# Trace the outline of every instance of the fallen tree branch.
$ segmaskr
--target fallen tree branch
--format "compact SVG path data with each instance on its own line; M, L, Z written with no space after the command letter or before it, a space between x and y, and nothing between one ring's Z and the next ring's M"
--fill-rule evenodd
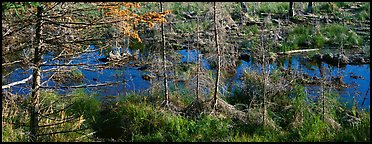
M77 64L43 64L40 66L103 66L107 65L107 63L101 64L90 64L81 63Z
M287 55L295 53L308 52L313 51L317 51L320 49L304 49L302 50L295 50L283 52L277 52L278 55Z
M61 86L57 88L58 87L56 87L40 86L40 88L56 89L72 88L84 88L93 87L106 86L119 84L124 82L114 82L112 83L106 83L100 84L90 85L86 85L70 86Z

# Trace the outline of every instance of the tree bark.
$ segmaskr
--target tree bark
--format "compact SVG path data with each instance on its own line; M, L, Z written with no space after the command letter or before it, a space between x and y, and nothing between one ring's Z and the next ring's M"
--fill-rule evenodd
M261 32L261 50L262 60L263 66L262 68L263 82L262 90L263 94L262 92L263 100L263 107L262 118L262 122L265 126L265 122L266 108L266 104L265 106L266 100L266 95L265 97L266 89L265 90L266 82L266 73L265 75L266 69L265 57L264 50L265 52L263 41L263 35Z
M197 72L197 84L196 97L198 101L199 99L199 92L200 88L199 81L199 76L201 64L200 63L200 57L201 53L200 55L201 51L199 45L199 17L197 17L197 45L198 55L197 59L198 63Z
M166 56L165 43L164 26L164 22L162 22L161 28L162 40L162 44L163 50L162 48L163 54L162 52L163 56L163 67L164 73L163 71L164 77L164 91L165 103L167 106L169 101L168 86L167 81L166 64ZM161 12L163 12L163 2L160 2Z
M294 15L293 6L294 8L294 3L292 2L290 2L289 9L289 17L293 17Z
M215 36L215 43L217 50L218 61L216 62L218 63L217 68L217 73L215 85L214 95L213 99L214 103L214 110L216 110L217 104L218 87L219 83L220 67L220 49L218 43L218 36L217 27L216 10L216 2L214 2L214 20Z
M312 2L309 2L308 5L308 13L312 13Z
M43 9L40 5L37 9L37 19L36 38L35 38L37 43L35 48L34 57L34 63L36 67L34 70L33 75L32 95L31 102L31 117L30 121L31 137L30 137L31 142L35 142L37 141L37 137L39 118L38 120L39 114L39 102L40 90L39 92L41 80L40 75L41 71L40 66L42 62L42 49L43 39L41 38L42 32L42 26L43 24L42 19L42 15Z
M247 13L248 11L248 9L245 3L246 2L240 2L242 9L243 13Z

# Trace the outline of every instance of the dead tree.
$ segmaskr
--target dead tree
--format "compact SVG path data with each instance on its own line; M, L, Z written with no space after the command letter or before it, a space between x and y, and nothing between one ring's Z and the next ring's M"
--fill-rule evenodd
M309 2L308 5L308 13L312 13L313 12L312 9L312 2Z
M265 48L263 42L264 41L263 34L264 29L261 29L260 45L262 61L263 66L262 69L263 82L262 91L263 103L262 101L263 106L262 117L262 123L265 124L266 107L266 73L265 75L266 71L265 54Z
M33 69L33 75L23 80L2 86L2 88L9 88L15 85L25 83L32 78L32 91L30 109L30 127L31 133L30 141L40 141L39 136L47 136L59 133L67 133L77 131L76 129L63 131L50 131L50 128L74 120L75 118L60 119L57 123L40 125L43 121L56 119L54 116L70 107L68 106L56 111L49 113L48 110L52 104L40 105L40 88L49 89L82 88L104 86L122 83L122 81L112 83L89 85L67 86L58 86L50 87L44 85L45 81L41 82L44 77L50 79L65 66L68 70L70 66L105 68L107 64L94 64L82 63L78 64L62 63L53 63L49 61L43 62L42 56L47 52L51 52L53 57L52 60L59 60L68 61L77 57L81 54L92 52L86 48L86 45L92 45L100 46L102 50L108 46L110 42L126 36L124 33L109 37L103 37L104 34L108 33L108 26L119 25L123 22L116 17L93 17L86 13L99 12L99 8L103 8L107 5L100 3L83 3L87 7L81 8L81 3L58 3L41 3L41 6L37 8L36 15L30 14L25 14L20 17L14 18L12 10L4 11L3 18L3 28L8 29L8 32L3 31L2 58L5 59L11 55L15 55L22 50L34 50L32 63L28 59L11 61L1 64L3 68L9 65L21 62ZM43 66L51 66L55 67L47 70L42 70ZM56 72L53 74L48 74L40 76L44 72ZM72 17L79 19L77 23ZM42 133L44 129L49 132ZM16 12L19 9L15 8Z
M214 24L215 40L215 45L217 49L217 58L218 56L217 63L217 70L215 86L214 91L213 102L214 106L213 104L213 108L215 111L217 107L218 93L219 91L218 90L220 75L220 67L221 63L220 60L221 62L220 50L218 42L218 36L217 27L216 10L216 2L214 2L213 11L214 9Z
M242 9L243 13L247 13L248 11L248 9L245 3L246 2L240 2Z
M289 6L289 10L288 15L289 13L289 17L293 17L294 16L294 12L293 8L294 6L294 2L290 2Z
M161 26L162 42L162 51L163 67L164 84L164 97L165 99L164 104L167 106L169 102L168 85L167 80L167 76L166 69L167 71L166 62L166 57L165 42L164 27L164 23L163 21ZM161 12L165 11L163 9L163 2L160 2L160 3Z
M37 18L36 41L36 45L34 55L34 62L35 68L33 74L32 96L31 101L31 117L30 122L31 138L31 142L36 142L37 140L37 136L39 121L39 105L40 89L41 80L40 75L41 71L40 67L42 60L42 51L43 39L41 38L43 31L43 23L42 19L43 15L43 7L39 6L38 8L37 6Z
M199 99L199 93L200 89L199 80L200 69L201 65L200 62L201 50L199 46L199 16L197 16L197 48L198 52L197 61L197 82L196 97L198 101Z

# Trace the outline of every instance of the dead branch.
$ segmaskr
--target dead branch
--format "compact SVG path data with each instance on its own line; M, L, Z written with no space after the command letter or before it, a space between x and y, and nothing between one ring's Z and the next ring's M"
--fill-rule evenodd
M38 126L39 128L46 127L54 126L66 123L67 122L73 121L76 120L80 120L78 119L73 117L71 118L62 120L61 122L53 123L54 124L49 124Z
M2 89L6 89L11 87L12 86L13 86L26 83L27 81L32 80L30 79L34 76L30 75L29 77L24 79L20 81L14 82L7 85L2 86Z
M38 136L51 135L55 134L66 133L74 132L81 131L89 129L87 128L78 130L62 131L50 133L40 134L36 135Z
M106 86L119 84L124 82L114 82L112 83L106 83L100 84L90 85L86 85L70 86L60 86L59 88L55 87L41 86L40 88L55 89L64 89L68 88L66 89L73 88L84 88L93 87Z
M308 52L313 51L317 51L320 49L305 49L301 50L295 50L283 52L279 52L276 54L281 55L289 55L295 53Z

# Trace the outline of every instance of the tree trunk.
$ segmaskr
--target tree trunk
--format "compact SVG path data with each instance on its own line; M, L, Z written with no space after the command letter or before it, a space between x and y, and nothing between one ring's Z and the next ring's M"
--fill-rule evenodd
M293 17L294 15L293 6L294 8L294 3L292 2L290 2L289 9L289 17Z
M37 9L37 18L36 39L37 44L36 45L34 55L34 60L35 68L33 74L32 96L31 101L31 114L30 125L31 135L30 139L32 143L37 141L37 137L39 118L38 120L39 114L39 102L40 90L39 92L41 80L40 75L41 71L40 66L42 62L42 47L43 41L41 37L42 33L42 24L43 26L42 19L42 15L43 9L40 5Z
M214 95L213 99L214 103L214 108L213 106L214 110L215 110L217 106L217 102L218 88L219 83L220 67L220 49L218 43L218 35L217 28L216 11L216 2L214 2L214 20L215 36L215 42L217 50L218 61L217 64L218 62L217 69L217 73L215 85Z
M266 74L265 76L266 68L265 57L264 50L265 52L263 41L263 35L261 32L261 49L262 61L263 65L262 69L263 81L262 91L263 93L262 92L263 100L263 107L262 118L262 122L265 126L265 122L266 108L266 104L265 106L266 100L265 96L266 90L265 88L266 84ZM263 33L263 28L262 31Z
M248 11L248 9L245 3L246 2L240 2L242 9L243 13L247 13Z
M200 57L201 53L200 55L201 51L199 45L199 17L197 17L197 43L196 41L197 45L198 55L197 59L198 63L197 72L197 84L196 97L198 101L199 99L199 92L200 88L199 81L199 76L201 64L200 63Z
M308 13L312 13L312 2L309 2L308 5Z
M167 80L166 65L166 56L165 43L164 26L164 22L162 22L161 28L162 40L162 44L163 50L162 48L163 54L162 52L163 56L163 67L164 73L163 71L164 77L164 91L165 103L167 106L169 101L168 88ZM163 2L160 2L161 12L163 12Z

